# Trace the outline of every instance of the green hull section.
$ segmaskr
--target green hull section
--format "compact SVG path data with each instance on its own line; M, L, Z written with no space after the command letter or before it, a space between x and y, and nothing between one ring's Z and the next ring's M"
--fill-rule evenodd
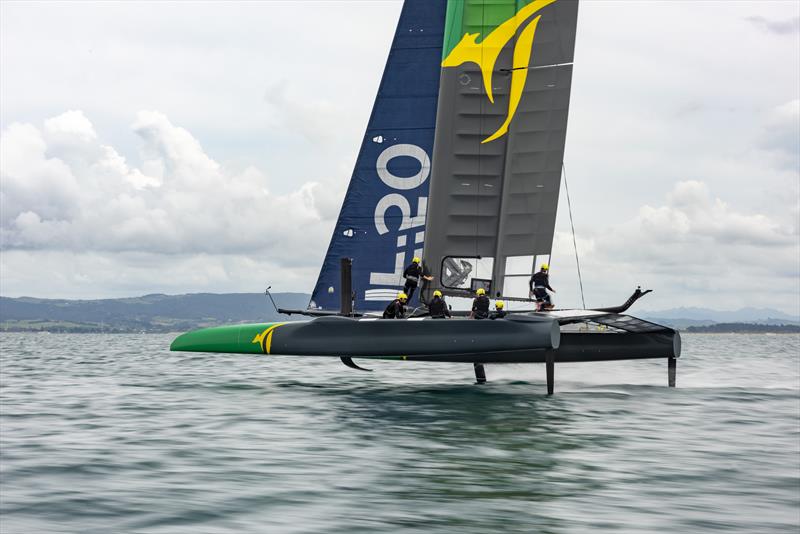
M284 323L261 323L257 324L228 325L197 330L182 334L171 343L170 350L175 351L264 354L265 331L269 335L270 329Z

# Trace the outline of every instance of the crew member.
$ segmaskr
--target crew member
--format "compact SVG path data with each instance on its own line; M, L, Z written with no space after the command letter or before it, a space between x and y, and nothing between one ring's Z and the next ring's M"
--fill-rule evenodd
M417 287L421 279L431 281L433 278L425 273L422 264L421 258L417 257L414 257L411 264L406 268L403 274L403 278L405 278L404 293L408 294L408 301L412 298Z
M395 300L394 300L388 305L383 314L383 319L404 319L406 310L405 306L408 300L408 296L404 293L400 292Z
M483 288L478 288L476 292L476 296L473 302L470 318L475 319L488 319L490 302L488 297L487 297Z
M529 283L530 291L530 295L536 300L537 306L536 310L539 311L552 309L554 307L552 303L551 298L547 291L556 292L549 284L549 264L543 263L539 271L532 276Z
M444 299L441 291L435 290L431 301L428 305L430 316L435 319L439 319L450 318L451 316L449 309Z
M490 319L501 319L505 317L506 313L504 309L504 302L500 300L495 302L495 311L490 314Z

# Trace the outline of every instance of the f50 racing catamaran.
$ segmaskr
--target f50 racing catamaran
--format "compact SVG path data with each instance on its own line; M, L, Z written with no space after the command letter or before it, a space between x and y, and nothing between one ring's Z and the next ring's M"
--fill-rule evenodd
M578 0L405 0L375 103L337 223L308 310L281 310L316 317L307 321L220 326L182 334L173 342L170 350L338 357L349 367L361 369L351 358L474 363L477 382L485 382L484 363L546 362L548 395L553 393L554 362L584 362L626 359L667 358L669 386L673 386L681 336L673 329L623 314L644 292L637 290L625 304L613 308L514 313L501 320L434 320L426 315L424 304L434 289L453 297L468 297L479 288L499 299L530 302L527 283L538 261L548 260L552 248L565 145L578 7ZM413 256L422 256L433 279L420 290L420 307L410 319L392 320L369 316L371 312L381 311L403 285L402 272Z

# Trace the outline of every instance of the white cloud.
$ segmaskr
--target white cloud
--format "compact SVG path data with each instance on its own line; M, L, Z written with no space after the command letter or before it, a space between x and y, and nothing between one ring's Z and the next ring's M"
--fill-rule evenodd
M337 179L345 179L350 173L338 174L343 163L351 167L380 77L402 2L242 2L231 10L221 4L202 2L161 3L156 6L126 2L96 6L55 2L18 4L1 1L0 32L0 127L5 128L14 122L36 123L68 109L82 109L105 140L121 154L133 155L140 141L126 127L137 111L158 108L201 140L217 162L241 170L252 165L283 177L271 189L284 194L311 176L321 175L319 161L337 170ZM290 108L263 99L266 91L279 86L286 93ZM150 168L138 166L145 174L153 175Z
M0 219L4 235L10 221L15 219L23 212L30 211L48 220L64 220L77 215L76 209L81 192L79 184L68 165L58 159L46 157L47 146L40 131L31 125L23 124L12 124L0 137L0 181L2 181L2 197L0 197Z
M143 170L133 167L112 147L100 144L90 122L80 111L71 111L45 121L45 135L31 124L14 124L2 132L3 221L2 226L3 248L61 250L77 254L90 253L135 252L168 255L195 254L227 254L269 257L275 265L294 266L318 262L332 224L331 194L320 183L309 181L287 194L271 194L268 175L252 167L240 173L230 172L206 154L198 141L188 131L172 124L165 115L152 111L140 111L132 127L142 141ZM55 136L60 157L50 156L51 148L44 138Z
M697 181L678 182L668 197L668 204L660 207L642 206L637 217L627 227L638 229L649 242L657 240L661 243L684 243L688 240L706 240L717 245L724 246L738 244L760 247L779 246L790 246L796 243L798 238L792 227L783 227L776 221L762 214L748 214L738 213L720 198L712 198L705 183Z
M4 294L74 295L137 294L163 283L171 291L252 291L250 274L307 291L314 282L370 110L402 2L246 2L233 9L215 3L89 4L0 2L0 161L1 165L0 214ZM798 108L800 85L797 2L591 2L581 3L566 157L589 304L614 304L638 282L657 289L648 302L745 305L754 299L796 308L796 247L800 180ZM572 243L561 204L554 265L560 302L574 304ZM46 290L35 276L49 279ZM166 112L138 114L144 108Z
M661 206L643 205L632 219L612 226L599 225L583 231L583 239L578 242L588 305L595 306L619 303L637 284L657 290L641 306L652 309L692 305L716 308L736 308L746 306L774 307L797 313L800 306L800 238L796 221L799 199L792 199L795 225L784 225L779 218L766 214L743 212L711 194L706 184L698 181L677 182ZM557 235L551 278L563 288L561 305L580 305L576 282L574 253L570 233L562 230Z
M47 119L44 124L44 129L46 133L55 138L63 136L67 142L75 141L80 142L90 142L95 140L97 136L93 126L80 110L70 110L58 116Z

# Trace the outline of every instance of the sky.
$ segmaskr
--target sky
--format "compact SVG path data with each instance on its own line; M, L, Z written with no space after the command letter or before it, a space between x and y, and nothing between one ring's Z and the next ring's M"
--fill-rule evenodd
M304 2L0 2L0 295L54 298L104 298L160 293L224 292L311 291L319 271L367 121L400 10L400 1ZM650 309L697 306L721 309L768 307L800 315L800 3L795 1L611 2L585 0L580 5L565 163L587 306L617 305L639 284L655 290L641 306ZM550 276L558 306L582 305L565 198L562 193Z

